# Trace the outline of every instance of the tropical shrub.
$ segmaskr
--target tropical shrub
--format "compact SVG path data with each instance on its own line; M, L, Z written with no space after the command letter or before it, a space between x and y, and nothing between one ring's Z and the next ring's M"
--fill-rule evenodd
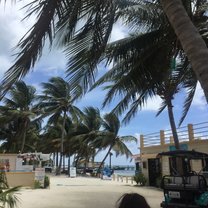
M156 178L156 187L161 188L161 185L162 177L160 176Z
M20 186L15 187L11 188L9 188L6 177L5 172L1 171L0 172L0 208L8 207L9 208L13 208L17 207L17 205L19 201L18 197L16 195L20 188Z
M138 186L139 183L142 187L143 186L145 185L147 181L144 175L145 174L140 173L138 174L136 174L133 178L134 182L135 181Z
M41 188L41 184L40 181L36 180L35 180L34 184L34 188L37 189Z
M50 187L49 186L50 184L50 180L48 176L45 176L44 181L44 188Z

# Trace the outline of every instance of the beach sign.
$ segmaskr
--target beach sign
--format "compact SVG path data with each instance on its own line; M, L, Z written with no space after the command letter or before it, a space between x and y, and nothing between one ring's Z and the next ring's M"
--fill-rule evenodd
M70 167L70 177L76 177L76 167Z
M44 186L45 171L45 168L35 168L35 180L40 182L41 186L45 187Z

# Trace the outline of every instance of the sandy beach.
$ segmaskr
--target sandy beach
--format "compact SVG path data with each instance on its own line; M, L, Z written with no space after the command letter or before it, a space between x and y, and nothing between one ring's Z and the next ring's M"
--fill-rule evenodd
M122 182L115 181L103 180L97 178L83 177L70 178L66 176L50 176L50 188L46 189L22 189L18 196L20 200L19 208L24 208L87 208L111 208L115 207L115 202L123 193L127 193L136 192L143 195L147 200L151 207L152 208L159 208L163 197L162 191L153 188L145 187L139 187L134 184Z

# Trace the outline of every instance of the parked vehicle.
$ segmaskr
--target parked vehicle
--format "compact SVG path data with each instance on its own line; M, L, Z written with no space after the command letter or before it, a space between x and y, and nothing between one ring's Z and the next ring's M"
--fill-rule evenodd
M161 183L161 187L164 193L164 200L161 204L161 207L166 208L178 208L182 207L195 208L208 208L208 191L207 182L205 177L203 173L208 170L207 163L208 165L208 154L194 151L180 150L176 150L174 151L159 153L157 157L168 156L174 159L175 166L172 161L170 164L170 170L171 174L163 176ZM201 165L202 169L198 172L191 170L195 160L195 167Z
M50 172L51 173L53 169L53 168L52 164L48 163L44 165L45 171L46 172Z

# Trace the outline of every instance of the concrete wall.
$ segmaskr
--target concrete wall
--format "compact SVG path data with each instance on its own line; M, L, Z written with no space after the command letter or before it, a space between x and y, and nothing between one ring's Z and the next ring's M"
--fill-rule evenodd
M5 165L3 164L5 160L9 160L9 167L8 171L6 168L6 176L8 183L8 184L10 187L19 186L35 188L34 187L35 173L30 171L31 172L20 172L16 169L17 159L17 154L0 154L0 166L2 166L1 169L4 168ZM16 171L18 172L15 172Z
M19 186L34 188L35 177L35 173L33 172L6 172L6 175L8 183L10 187Z

